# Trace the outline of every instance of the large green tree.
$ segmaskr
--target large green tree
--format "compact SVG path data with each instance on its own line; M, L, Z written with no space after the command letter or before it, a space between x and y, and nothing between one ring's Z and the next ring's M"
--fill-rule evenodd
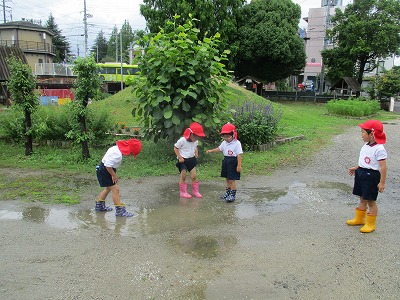
M126 19L119 32L118 29L115 25L109 40L107 44L107 50L106 55L102 58L106 58L109 61L114 61L119 62L121 58L121 45L122 47L122 55L124 63L129 63L129 49L135 42L135 40L144 36L144 30L132 30L132 28ZM122 46L121 43L121 37L122 39Z
M290 0L253 0L252 2L241 9L239 28L238 31L239 35L240 47L236 57L236 75L240 77L242 76L251 75L270 82L285 78L304 67L306 60L306 56L304 48L304 42L300 37L298 33L298 23L301 16L301 9L299 5L294 3Z
M227 51L220 54L218 48L219 34L202 40L198 39L199 30L195 27L192 20L188 20L182 25L175 24L171 20L167 27L175 27L174 31L161 31L153 37L145 36L147 47L143 56L138 57L141 74L135 79L134 90L138 97L134 111L134 116L140 118L143 126L148 129L147 135L155 139L166 138L173 141L177 139L192 121L196 121L212 131L219 129L224 112L227 112L226 101L222 96L225 87L228 81L227 71L223 63L227 58ZM175 19L180 19L176 15Z
M347 6L344 12L336 8L335 15L330 19L334 27L327 32L327 37L334 43L334 48L323 51L322 54L324 62L327 68L327 76L331 81L335 81L344 76L355 76L361 85L364 73L375 69L380 60L395 54L399 54L400 42L400 1L396 0L355 0L354 3Z
M237 52L239 45L237 38L237 19L238 11L244 4L246 0L215 0L211 1L207 0L143 0L143 4L140 7L140 11L146 20L150 33L158 33L161 28L165 28L166 22L172 19L176 14L181 16L180 20L176 21L183 25L189 18L189 14L198 20L195 26L200 30L199 35L200 40L207 36L213 36L218 32L221 37L220 50L230 49L233 58Z
M20 107L24 113L25 135L25 155L30 156L33 152L33 139L31 130L32 124L32 113L36 110L39 105L39 96L35 93L36 85L36 79L29 65L23 63L21 60L12 57L7 60L10 72L10 78L7 84L8 88L11 93L11 97L14 104Z
M102 29L98 34L91 49L91 51L92 55L96 58L96 62L104 62L103 59L106 58L107 54L107 51L108 43L103 31Z
M118 62L119 52L120 51L118 46L119 42L119 32L117 27L115 25L108 41L107 54L107 59L111 62Z
M376 97L379 99L389 98L400 94L400 66L394 66L391 70L387 71L386 70L382 76L377 76L374 86L376 94Z
M50 30L54 33L53 40L54 51L56 55L55 59L54 57L54 62L59 63L68 61L68 58L71 52L70 49L70 45L66 37L62 35L62 33L55 21L54 17L50 14L48 19L46 22L45 27Z

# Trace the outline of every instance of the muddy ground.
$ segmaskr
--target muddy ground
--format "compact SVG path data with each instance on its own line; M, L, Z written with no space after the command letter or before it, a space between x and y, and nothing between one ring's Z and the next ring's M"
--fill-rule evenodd
M243 177L238 184L237 202L228 204L218 199L224 188L223 179L201 183L202 200L183 200L178 197L177 176L136 180L120 180L121 191L130 211L136 212L136 216L128 219L116 218L113 213L94 213L92 197L100 191L95 180L85 188L86 201L74 206L50 205L7 200L0 202L0 299L275 299L400 299L400 280L399 193L400 155L399 151L400 121L385 123L388 140L386 147L389 153L386 191L378 197L379 213L376 232L361 234L358 228L345 225L345 220L352 217L358 200L352 193L353 178L347 175L347 168L356 164L362 142L359 128L355 127L335 137L331 145L307 161L299 161L297 165L273 172L271 176Z

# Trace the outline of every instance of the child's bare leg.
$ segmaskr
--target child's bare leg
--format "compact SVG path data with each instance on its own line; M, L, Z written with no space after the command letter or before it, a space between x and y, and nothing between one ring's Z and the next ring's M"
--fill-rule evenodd
M186 179L186 169L183 169L180 174L180 183L185 183Z
M360 197L359 209L365 211L367 210L368 206L368 200L364 200L363 197Z
M376 202L377 201L368 201L368 205L369 209L368 213L371 215L377 215L378 213L378 208Z
M191 183L196 182L197 179L196 168L193 168L190 172L191 182L193 182Z
M236 190L236 181L234 180L228 180L229 183L228 184L231 190Z
M120 199L119 186L116 184L114 185L110 187L109 187L112 193L112 198L115 206L116 205L120 205L121 203Z
M101 191L97 199L100 200L105 201L106 197L107 197L111 190L110 187L107 187Z

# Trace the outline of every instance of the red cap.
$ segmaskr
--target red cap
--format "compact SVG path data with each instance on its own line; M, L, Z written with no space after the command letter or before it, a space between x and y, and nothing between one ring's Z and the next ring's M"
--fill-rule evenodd
M229 123L226 124L222 126L220 134L229 134L233 133L236 129L236 128L233 124Z
M202 125L196 122L194 122L190 124L189 128L187 128L184 132L183 136L187 139L189 139L190 135L190 133L192 133L200 137L205 137L205 136Z
M134 158L140 153L142 148L142 142L136 139L130 139L128 140L118 140L116 143L116 144L123 155L128 156L131 154L133 154Z
M384 132L383 131L383 125L380 121L376 120L369 120L361 124L358 124L359 127L366 130L371 130L373 133L376 143L381 144L385 144L386 142L386 136Z
M223 134L233 134L236 140L237 138L237 134L235 125L234 125L230 123L226 123L226 124L222 126L220 134L222 135Z

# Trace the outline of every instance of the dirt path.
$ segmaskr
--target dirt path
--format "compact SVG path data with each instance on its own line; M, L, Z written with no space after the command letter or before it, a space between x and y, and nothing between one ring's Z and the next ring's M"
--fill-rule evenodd
M392 122L384 125L389 140L386 146L389 153L387 189L378 199L379 213L376 233L361 234L358 227L350 227L345 224L346 219L352 217L358 199L351 194L353 179L347 175L347 168L357 162L359 150L362 145L359 128L355 127L333 139L333 144L307 162L300 162L295 166L276 171L270 176L247 177L239 182L238 201L229 205L217 199L224 186L223 180L202 183L201 188L204 198L200 200L179 200L175 176L121 182L122 196L137 216L130 219L116 219L113 213L97 214L93 212L93 202L89 196L99 189L95 184L87 187L88 200L79 205L70 207L11 201L1 201L0 218L0 299L221 299L400 299L400 287L399 191L400 157L398 149L400 131L400 122Z

